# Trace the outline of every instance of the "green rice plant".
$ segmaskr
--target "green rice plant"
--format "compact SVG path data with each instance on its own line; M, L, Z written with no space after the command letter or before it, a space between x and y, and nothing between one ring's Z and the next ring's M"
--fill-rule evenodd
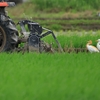
M80 31L82 32L76 31L69 31L65 32L61 31L62 32L54 32L61 45L63 48L66 47L71 48L69 47L80 48L86 48L87 41L92 40L93 42L92 46L93 44L95 47L97 42L95 41L100 38L100 31L92 32L94 31L87 31L89 32L85 31ZM43 40L49 43L53 43L54 44L53 46L56 47L58 46L55 44L54 43L55 43L55 42L52 37L53 36L48 36L45 38L43 38Z
M92 54L90 53L79 53L77 54L73 53L67 54L69 53L61 53L49 54L45 53L41 54L33 53L26 53L23 55L20 53L13 53L9 54L5 53L1 53L0 56L0 99L3 100L83 100L99 100L100 98L100 94L99 96L100 90L100 76L99 67L100 55L97 53Z
M100 8L99 5L100 1L98 0L92 1L94 0L87 0L89 1L85 0L80 0L82 1L78 0L49 0L51 1L47 0L40 0L42 1L38 0L32 0L38 7L38 8L43 10L44 9L52 8L50 9L55 8L57 8L61 10L63 9L70 10L71 9L79 11L84 10L86 10L89 9L87 10L92 9L99 9Z
M57 31L61 30L62 28L63 27L59 24L52 24L51 27L51 29L53 29Z
M65 4L66 0L60 1L59 3L59 0L54 1L56 0L49 0L51 1L45 0L40 0L42 1L36 0L32 0L33 2L37 4L38 8L43 9L41 10L51 8L52 9L53 8L57 8L55 7L60 8L64 6L65 6Z

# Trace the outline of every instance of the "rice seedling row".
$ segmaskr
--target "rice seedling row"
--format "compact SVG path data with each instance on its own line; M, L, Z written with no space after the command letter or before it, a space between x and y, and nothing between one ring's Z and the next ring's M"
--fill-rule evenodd
M0 99L3 100L30 100L28 99L44 100L48 99L49 100L67 100L65 99L74 100L78 100L82 99L89 100L99 100L100 98L100 94L99 96L100 90L100 85L99 87L100 82L99 71L99 54L81 53L76 54L74 53L63 53L49 54L43 53L45 54L30 53L26 53L23 55L20 53L15 53L9 54L5 53L1 53L0 56Z
M60 43L62 47L65 52L87 52L86 46L87 42L87 41L92 40L93 42L92 46L93 45L96 46L97 45L97 41L96 40L100 38L100 31L68 31L64 32L62 31L58 31L60 32L55 32L56 35L58 40L59 40ZM44 42L45 41L52 44L53 48L57 48L57 46L56 46L54 41L53 40L51 36L47 36L49 37L44 38Z

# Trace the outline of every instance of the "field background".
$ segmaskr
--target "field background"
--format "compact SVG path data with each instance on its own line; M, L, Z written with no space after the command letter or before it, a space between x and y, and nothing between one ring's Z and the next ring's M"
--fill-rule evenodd
M54 54L48 53L44 53L40 54L36 53L24 53L26 54L18 53L0 53L0 100L100 100L100 81L99 68L100 54L98 53L80 52L76 54L75 52L67 53L68 52L61 53L55 52ZM90 0L85 0L83 1L77 0L31 0L28 2L26 2L22 4L19 4L12 8L6 8L8 12L8 14L15 22L16 23L20 20L25 19L29 19L38 22L44 27L46 27L54 31L55 34L61 45L64 50L68 48L86 48L86 44L88 40L92 40L93 41L93 45L96 46L96 41L100 36L100 22L98 14L100 10L100 5L99 7L100 1L98 0L94 0L96 1ZM54 48L57 48L52 37L51 36L47 36L47 37L43 39L49 43L52 43ZM17 25L18 29L21 29L18 27Z
M18 5L12 8L7 8L7 9L9 16L11 16L16 23L20 20L23 19L29 19L38 22L43 26L57 31L62 30L64 31L69 30L83 30L81 29L90 30L99 30L100 28L100 14L99 16L100 10L100 5L99 7L100 1L98 0L86 0L82 1L78 0L55 0L57 1L51 0L27 0L30 2L26 2L22 4L18 4Z

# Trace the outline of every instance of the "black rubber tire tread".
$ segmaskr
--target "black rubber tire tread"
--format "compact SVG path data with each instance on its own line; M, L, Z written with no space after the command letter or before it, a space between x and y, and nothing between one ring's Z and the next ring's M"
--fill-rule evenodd
M11 37L9 31L7 31L7 29L4 25L0 24L0 32L2 32L3 38L2 44L0 43L1 44L0 48L0 52L9 51L13 49L13 45L10 43L11 39Z

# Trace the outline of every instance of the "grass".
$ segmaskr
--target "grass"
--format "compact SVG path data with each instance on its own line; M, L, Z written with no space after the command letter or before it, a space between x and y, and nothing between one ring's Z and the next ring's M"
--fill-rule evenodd
M60 9L59 9L56 7L57 10L56 11L54 7L53 9L52 7L47 10L42 10L38 8L36 8L36 3L28 2L26 3L20 4L12 8L12 7L7 8L5 9L9 12L8 15L9 15L11 19L13 19L16 24L19 20L25 19L32 20L39 23L44 26L46 26L46 27L57 31L62 29L63 30L69 29L74 30L80 30L85 28L80 25L84 24L88 26L91 24L97 24L97 26L100 22L99 19L98 14L100 11L96 9L88 10L88 9L84 11L72 11L68 10L68 11ZM95 20L88 19L90 20L82 19L83 18L97 18L96 20L94 19ZM69 19L71 18L75 20L60 20L63 19L67 19L65 18ZM76 18L81 18L81 20L75 19ZM44 18L46 20L40 20ZM72 25L73 28L71 28ZM56 19L61 19L59 20ZM27 6L28 4L28 8ZM70 27L68 27L69 25Z
M100 82L99 69L99 54L81 53L77 54L73 53L69 54L68 53L58 54L45 54L27 53L23 55L19 53L19 54L13 53L15 54L11 54L1 53L0 56L0 64L1 62L0 71L0 99L3 100L48 100L67 100L65 99L72 100L99 100L100 98L100 94L99 96L100 91L99 86Z
M62 32L64 31L55 32L54 30L54 33L56 36L62 47L64 48L68 47L68 48L72 47L77 48L86 48L86 45L87 41L92 40L93 42L92 46L93 44L95 47L97 43L96 40L100 38L100 31L68 31ZM45 41L49 43L53 43L53 46L56 47L55 42L52 36L50 35L42 39Z
M10 54L4 53L0 53L0 100L100 100L100 94L99 96L100 90L100 76L99 67L100 55L97 53L89 54L91 53L79 53L77 54L73 53L67 54L69 53L60 53L50 54L44 53L40 54L34 53L27 53L23 55L20 53L14 53ZM96 45L95 39L96 41L100 36L100 32L98 31L95 32L91 31L88 32L84 31L78 32L80 31L69 31L65 32L59 31L61 32L54 32L57 37L57 38L63 47L68 47L72 46L77 48L78 47L85 47L87 41L91 39L92 41L93 39L93 45ZM54 13L41 12L43 11L34 10L35 5L31 4L29 5L27 10L27 4L25 3L26 4L16 6L14 9L7 9L10 11L10 15L14 18L16 17L25 18L25 16L29 18L34 16L35 17L42 17L57 18L62 17L63 14L65 17L65 14L61 12L60 14L58 13L54 14ZM51 37L47 36L44 40L49 42L49 43L54 41ZM59 26L54 25L53 27L55 27L58 29ZM79 2L78 0L76 1ZM69 22L72 23L74 22Z
M26 3L20 4L12 8L7 8L5 9L9 12L8 14L12 20L16 23L20 20L25 19L32 20L39 23L43 26L57 31L62 29L63 30L71 29L72 30L81 30L85 28L80 25L85 25L90 26L88 25L93 24L95 26L94 24L98 24L97 25L100 23L99 18L97 15L99 11L100 10L93 10L95 9L91 10L93 11L89 10L79 12L75 13L77 12L66 11L62 10L64 11L59 10L58 12L53 10L54 11L46 11L42 10L42 11L38 9L34 8L37 6L33 3L27 2L29 3ZM94 19L95 20L88 19L90 20L82 19L81 20L75 19L75 18L97 18L96 20ZM74 19L75 20L66 20L67 19L65 18L70 18L68 19L72 18L73 19L74 17ZM46 20L40 20L44 18ZM64 19L66 19L65 20L61 20ZM28 8L27 6L28 4Z
M48 8L47 8L43 10L42 10L38 8L36 8L36 3L28 2L25 3L17 5L14 7L7 7L6 10L10 13L8 13L11 18L29 18L27 19L36 18L78 18L76 17L81 18L82 18L86 17L84 18L91 17L96 17L99 12L100 12L99 9L87 9L84 11L85 10L81 11L77 11L73 8L72 12L71 10L66 10L68 11L60 9L56 7L56 9L51 7L50 7L48 11ZM78 9L82 9L80 8L82 7L78 8ZM44 6L42 3L41 6L43 5ZM60 2L62 2L61 0ZM28 8L27 6L28 4Z
M92 9L99 9L100 8L99 5L100 1L96 0L95 1L91 0L86 1L88 0L81 1L79 0L72 0L68 1L70 0L66 0L60 1L62 0L55 0L57 1L53 0L49 0L51 1L45 0L40 0L42 1L38 0L30 0L34 2L32 3L35 3L37 6L37 8L42 10L50 8L48 9L55 9L55 8L60 10L64 9L62 10L66 10L69 11L67 10L81 11L85 10L89 9L87 10Z
M73 53L56 53L52 54L48 53L44 53L40 54L36 53L25 53L24 55L20 53L0 53L0 100L48 100L77 100L99 100L100 98L99 94L100 92L99 86L100 82L99 69L99 53L92 53L94 54L83 52L85 53L77 53L79 54ZM78 47L83 46L83 48L86 44L87 40L93 40L93 44L97 42L94 41L97 40L100 36L100 32L98 31L95 32L91 31L88 32L84 31L78 32L80 31L72 31L64 32L60 31L62 32L54 32L57 37L57 38L63 47L68 46ZM44 38L44 40L49 42L49 43L54 41L52 37L48 36L48 37Z

